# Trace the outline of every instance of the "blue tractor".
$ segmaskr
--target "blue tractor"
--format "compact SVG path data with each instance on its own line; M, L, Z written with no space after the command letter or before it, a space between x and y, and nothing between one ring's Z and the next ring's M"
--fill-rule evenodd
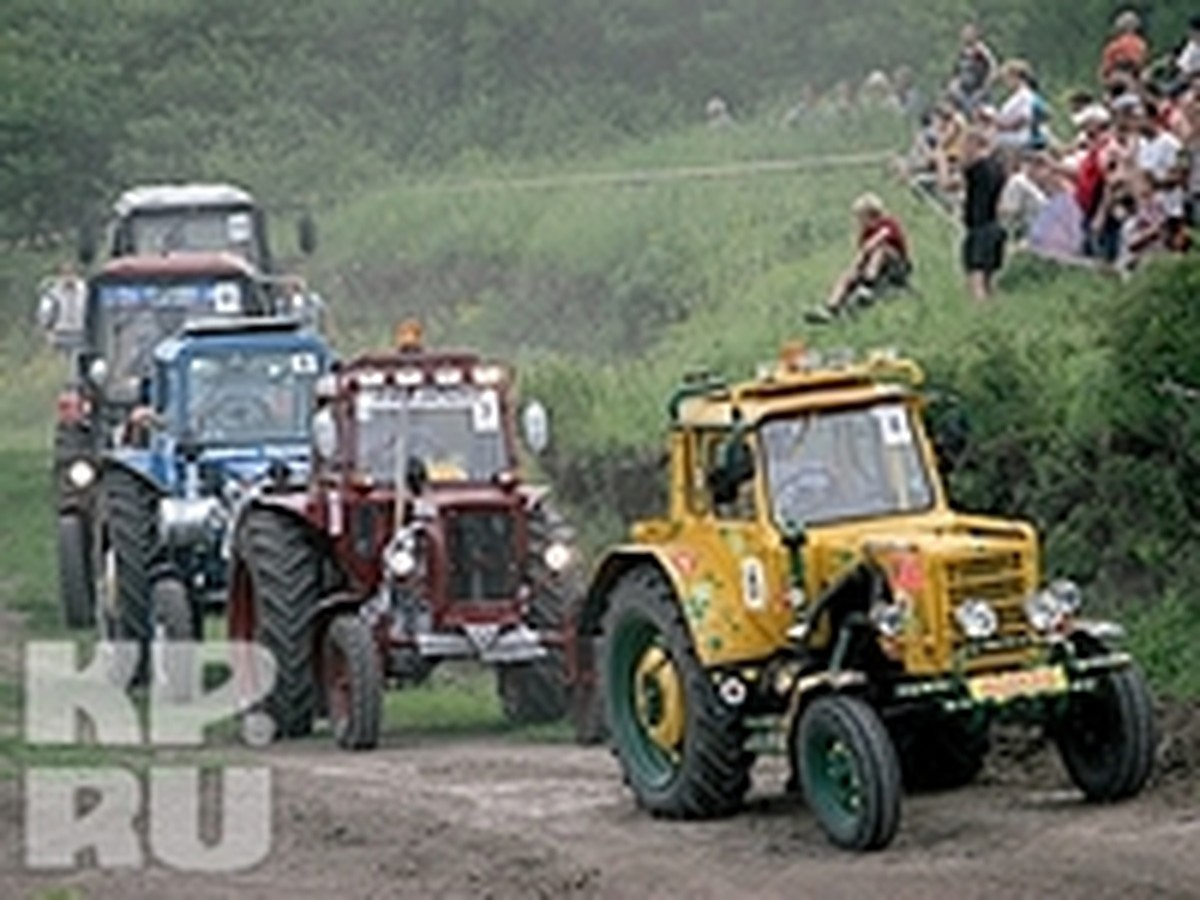
M149 674L149 651L153 642L189 642L201 636L204 612L223 603L226 593L227 527L241 504L258 494L287 490L308 481L311 423L319 379L330 369L331 351L323 339L295 321L269 318L196 322L156 346L149 386L149 405L133 412L130 442L106 453L101 471L102 534L98 536L101 575L97 614L103 637L139 649L123 679L144 680Z

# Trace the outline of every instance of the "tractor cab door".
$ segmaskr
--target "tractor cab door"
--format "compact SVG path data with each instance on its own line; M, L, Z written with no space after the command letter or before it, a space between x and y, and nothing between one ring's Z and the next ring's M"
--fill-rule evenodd
M744 446L730 451L730 433L715 430L696 433L691 457L696 468L690 480L688 530L685 540L700 552L694 553L695 569L691 577L691 596L683 598L698 655L706 666L761 657L780 645L792 618L789 557L776 530L770 526L769 515L762 502L753 436L738 437Z

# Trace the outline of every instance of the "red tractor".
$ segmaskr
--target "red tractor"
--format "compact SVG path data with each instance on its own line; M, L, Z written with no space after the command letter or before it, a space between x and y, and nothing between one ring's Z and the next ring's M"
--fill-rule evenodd
M309 734L317 717L326 714L340 746L366 750L378 742L384 684L419 684L441 660L476 660L494 666L504 713L513 722L555 721L568 711L568 616L581 601L582 584L571 531L547 503L547 489L523 484L518 469L512 370L465 351L424 349L416 325L400 329L396 350L366 354L345 364L322 382L313 424L314 448L311 480L305 492L265 494L244 507L234 535L229 621L231 638L258 642L274 655L277 668L274 689L264 702L279 737ZM533 403L522 416L528 446L536 453L546 446L546 412Z

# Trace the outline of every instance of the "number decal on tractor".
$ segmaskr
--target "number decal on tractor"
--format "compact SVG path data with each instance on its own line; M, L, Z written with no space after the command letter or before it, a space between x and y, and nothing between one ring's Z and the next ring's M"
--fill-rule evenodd
M742 560L742 578L743 600L747 608L756 611L763 611L766 607L766 595L765 574L762 561L755 557L748 557Z

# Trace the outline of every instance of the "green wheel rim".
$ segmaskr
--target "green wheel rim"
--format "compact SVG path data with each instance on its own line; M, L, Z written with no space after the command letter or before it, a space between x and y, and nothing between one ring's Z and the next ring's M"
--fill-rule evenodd
M859 764L850 747L840 734L825 722L815 723L804 751L804 755L809 791L808 801L822 820L828 823L831 829L840 834L853 834L863 815L865 802L862 777Z
M646 619L628 618L618 624L610 639L610 647L606 662L610 698L611 716L610 726L615 744L621 750L630 778L651 789L663 789L675 778L679 770L678 757L660 745L647 728L638 709L638 668L645 654L661 647L661 636L657 628Z

